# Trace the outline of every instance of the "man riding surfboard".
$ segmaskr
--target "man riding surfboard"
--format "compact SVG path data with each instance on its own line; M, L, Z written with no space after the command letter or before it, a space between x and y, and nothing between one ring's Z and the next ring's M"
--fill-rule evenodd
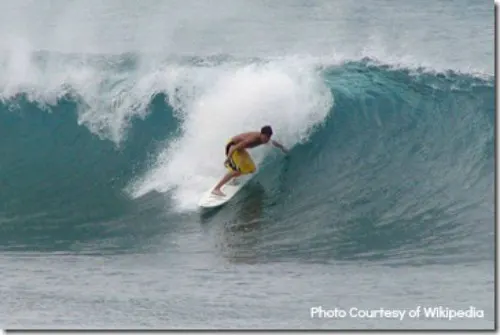
M270 141L274 146L279 148L286 154L288 151L279 143L271 139L273 132L271 126L267 125L261 128L260 132L246 132L233 137L227 144L225 151L227 158L224 163L225 166L229 171L220 181L215 187L212 192L214 195L225 196L225 195L221 190L222 186L224 185L232 179L244 174L254 173L256 169L255 164L246 149L254 148Z

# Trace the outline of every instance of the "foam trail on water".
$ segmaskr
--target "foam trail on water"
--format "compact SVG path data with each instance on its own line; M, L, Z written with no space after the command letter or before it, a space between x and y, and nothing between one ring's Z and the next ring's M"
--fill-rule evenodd
M146 175L135 182L130 189L133 196L137 197L154 190L162 192L173 190L173 198L179 210L188 210L194 208L202 194L210 188L225 172L223 165L224 157L224 147L230 137L242 132L257 130L266 123L273 126L275 134L274 138L289 147L306 140L311 131L325 119L333 104L333 97L324 84L321 77L312 64L293 60L272 62L265 64L236 65L205 69L187 68L172 68L167 70L165 74L169 83L168 90L171 104L178 111L182 124L182 131L179 137L170 143L159 155L154 165ZM269 152L269 147L251 150L255 160L258 165Z

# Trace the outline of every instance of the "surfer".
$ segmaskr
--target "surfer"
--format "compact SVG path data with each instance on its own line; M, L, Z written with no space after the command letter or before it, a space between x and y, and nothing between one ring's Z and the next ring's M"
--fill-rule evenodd
M215 187L212 192L213 194L221 196L226 196L221 190L222 186L224 185L232 179L244 174L249 174L255 172L256 168L255 164L246 149L253 148L269 142L276 147L282 150L285 154L289 152L283 145L271 139L273 132L271 126L267 125L261 128L260 132L246 132L233 137L226 145L225 151L227 158L224 163L225 166L229 171L220 181Z

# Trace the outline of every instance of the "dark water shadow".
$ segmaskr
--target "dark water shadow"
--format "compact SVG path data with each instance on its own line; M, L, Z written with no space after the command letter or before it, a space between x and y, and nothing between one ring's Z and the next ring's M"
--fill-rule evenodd
M262 229L266 222L263 218L264 216L265 201L267 197L265 188L259 183L251 180L233 199L224 206L211 210L203 211L200 215L200 221L206 233L212 236L217 249L222 255L225 258L235 262L255 262L258 255L258 250L257 246L263 233Z

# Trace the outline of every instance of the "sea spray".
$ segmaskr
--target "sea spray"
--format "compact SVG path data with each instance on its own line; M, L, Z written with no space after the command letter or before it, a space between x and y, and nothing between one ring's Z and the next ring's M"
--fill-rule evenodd
M315 127L320 126L332 110L333 96L325 85L319 72L308 63L302 64L294 60L290 62L285 61L279 62L272 62L264 64L252 64L231 68L211 69L212 79L204 82L181 76L178 71L170 79L169 99L177 108L182 124L182 133L160 153L154 167L132 187L132 193L136 197L153 190L164 192L171 189L175 189L173 196L180 210L194 208L200 195L223 175L224 145L231 137L241 132L257 130L264 124L271 124L275 131L275 138L288 147L306 141ZM269 152L268 148L260 148L251 152L258 165Z

